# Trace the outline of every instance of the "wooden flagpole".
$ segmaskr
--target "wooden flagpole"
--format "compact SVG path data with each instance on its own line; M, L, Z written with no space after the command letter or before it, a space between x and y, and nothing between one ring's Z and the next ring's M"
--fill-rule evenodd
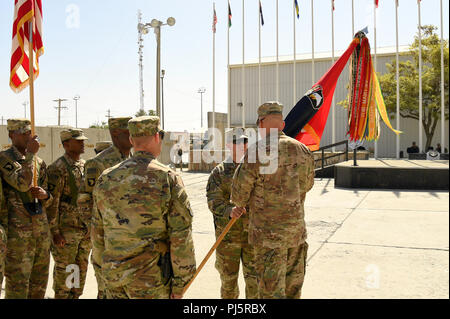
M29 82L30 102L30 106L31 128L31 135L35 137L35 127L34 104L34 54L33 45L34 47L33 38L33 21L34 17L32 17L29 23L29 52L28 56L29 60ZM33 169L33 186L36 187L37 185L37 168L36 157L35 159Z
M209 251L205 258L203 260L200 265L197 269L196 272L193 277L185 287L184 286L183 294L183 296L193 282L208 260L214 251L218 246L221 242L225 236L237 220L237 218L233 217L227 225L223 232L221 234L218 238L216 242Z

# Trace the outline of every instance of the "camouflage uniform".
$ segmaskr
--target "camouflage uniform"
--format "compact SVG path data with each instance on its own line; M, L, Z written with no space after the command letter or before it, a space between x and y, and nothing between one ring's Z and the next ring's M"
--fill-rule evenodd
M77 161L65 154L49 166L48 171L48 188L53 197L53 202L47 210L50 226L52 236L58 235L62 235L67 243L62 248L52 244L51 250L55 263L53 273L53 287L56 299L78 299L82 294L85 282L88 264L88 259L91 248L91 243L88 233L88 229L90 222L90 216L84 216L77 205L77 199L79 190L81 186L85 161L81 159ZM61 132L61 142L71 139L82 140L87 140L82 130L76 129L69 129ZM68 265L77 265L79 270L79 286L76 282L72 288L66 284L67 277L72 274Z
M8 212L7 237L7 248L5 274L6 280L6 299L40 299L44 298L48 280L48 276L50 256L50 234L46 211L46 207L51 204L52 200L51 194L46 200L41 200L42 212L32 217L24 204L33 203L34 201L29 191L21 193L6 180L3 188ZM0 157L8 162L6 169L30 165L30 154L24 156L13 146L1 153ZM38 185L47 190L47 170L45 162L41 158L35 157L37 163ZM8 120L8 130L12 131L29 126L29 122Z
M112 146L113 145L111 141L103 141L101 142L97 142L94 149L95 153L98 154L104 150Z
M93 158L86 161L84 171L84 179L78 200L78 204L81 210L87 215L92 216L92 210L93 206L92 193L97 180L104 170L116 165L128 158L120 152L120 151L116 146L112 145ZM98 287L98 298L102 299L106 298L104 281L101 276L101 254L100 256L94 246L92 250L91 261L94 269ZM110 129L127 129L128 122L132 117L119 117L117 118L110 118L108 122Z
M101 256L102 274L105 281L107 298L169 298L170 293L180 294L195 272L195 260L192 236L192 214L183 183L180 177L168 167L158 162L152 154L140 150L129 159L103 172L95 186L93 194L94 202L92 228L93 247L97 256ZM158 117L144 116L129 121L130 136L154 135L160 130Z
M221 297L224 299L237 299L239 295L238 279L240 263L242 259L243 272L246 285L246 298L251 299L257 298L257 286L256 275L254 267L254 254L253 247L248 244L248 214L244 214L238 219L217 248L216 253L216 261L215 265L220 274L222 283L221 290ZM231 188L232 180L237 164L230 158L215 167L212 171L209 178L206 190L206 194L210 211L213 213L216 238L218 238L223 231L230 220L230 215L231 211L234 206L230 201Z
M258 277L258 292L259 298L300 298L305 272L307 250L308 246L306 242L306 227L304 219L304 204L306 193L312 188L314 181L314 161L311 153L305 145L287 136L281 131L272 140L269 134L265 139L265 144L260 142L255 146L250 147L243 160L236 171L233 180L231 200L236 206L243 207L250 205L249 232L249 243L255 246L256 269ZM274 174L265 174L260 171L262 165L256 148L264 147L262 150L267 152L274 147L276 142L278 149L278 166ZM282 113L282 105L275 102L264 104L258 108L259 117ZM256 151L256 163L249 163L249 155Z
M8 212L7 212L5 199L3 195L3 180L10 185L19 191L26 192L30 187L32 180L32 162L34 155L30 153L27 154L26 159L22 166L15 166L14 163L0 153L0 297L4 273L6 251L7 235L6 230L8 223Z

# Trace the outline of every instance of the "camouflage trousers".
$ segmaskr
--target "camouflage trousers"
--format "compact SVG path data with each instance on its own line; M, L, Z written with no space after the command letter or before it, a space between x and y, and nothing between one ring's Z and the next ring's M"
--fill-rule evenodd
M218 247L216 251L216 261L215 266L219 273L221 278L221 299L237 299L239 296L239 291L238 280L240 264L242 260L243 273L245 282L245 294L247 299L257 299L257 282L254 264L254 248L248 244L232 243L228 243L222 242Z
M29 232L22 232L10 226L8 232L8 236L6 260L5 274L6 280L6 299L44 299L48 281L50 257L50 235L49 231L42 232L38 236L34 236Z
M142 275L137 278L131 282L126 285L117 287L112 287L108 285L107 281L105 281L106 287L106 298L109 299L169 299L171 291L171 286L170 281L165 285L161 283L161 285L154 287L148 287L147 283L153 281L155 277L151 276Z
M85 283L91 247L91 242L89 237L85 239L85 232L77 229L72 229L74 230L62 232L62 234L66 241L65 247L57 247L53 244L51 250L55 263L53 273L53 288L55 292L55 299L77 299L82 295Z
M308 245L306 242L300 246L292 248L281 248L273 249L259 246L255 246L255 251L256 269L258 280L258 299L299 299L301 296L301 291L303 284L305 273Z
M97 299L106 299L106 292L105 283L103 278L101 274L101 267L102 266L98 265L93 259L91 254L91 262L93 266L97 283L98 289Z

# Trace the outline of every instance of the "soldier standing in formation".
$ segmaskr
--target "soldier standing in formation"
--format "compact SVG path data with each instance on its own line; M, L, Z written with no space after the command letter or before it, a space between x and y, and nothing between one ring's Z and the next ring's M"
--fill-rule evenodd
M306 227L304 219L304 204L306 193L312 188L314 181L314 161L311 153L307 147L298 141L287 136L282 132L284 125L282 114L282 105L277 102L268 102L258 107L258 128L265 143L259 142L260 146L250 147L243 160L235 172L232 187L231 200L237 207L245 207L249 204L249 243L255 247L255 254L256 268L258 279L258 298L300 298L305 272L307 251L308 247L306 240ZM266 153L274 149L278 150L276 156L277 166L274 171L265 170L258 152L261 145ZM249 154L255 154L256 161L249 160ZM271 136L273 131L278 134Z
M135 152L131 158L103 172L98 180L93 193L94 202L93 219L93 247L102 258L102 275L105 280L107 298L181 298L185 287L195 272L195 260L192 236L192 213L183 183L179 175L155 159L161 151L164 134L160 127L160 119L154 116L142 116L129 121L128 127Z
M51 248L52 254L55 262L53 274L53 288L55 292L55 299L78 299L82 294L85 282L91 245L89 234L90 216L82 215L77 205L77 199L83 176L84 160L79 158L84 152L84 142L86 138L81 129L69 129L61 131L60 135L65 154L48 167L48 188L53 197L53 201L47 210L53 242ZM76 282L67 281L67 277L74 271L80 275L75 277ZM69 269L69 265L76 265L78 269Z
M92 192L98 178L102 173L106 169L116 165L130 157L130 151L132 147L129 136L128 122L132 117L117 117L108 119L108 124L113 145L103 151L95 157L86 161L84 175L84 182L79 197L78 204L81 210L87 215L92 216L93 201L92 198ZM97 254L98 250L93 249L91 260L94 269L98 287L98 298L102 299L106 298L104 281L101 277L101 255Z
M239 296L238 280L240 264L242 260L243 271L246 287L246 299L257 299L257 286L256 275L254 267L254 256L253 247L248 244L248 214L244 214L241 218L237 220L218 247L216 251L216 268L219 272L221 279L221 297L224 299L237 299ZM234 173L240 161L247 149L248 137L241 134L243 129L235 129L230 132L232 136L227 136L227 147L232 154L226 160L215 167L212 171L209 178L206 189L206 194L210 211L213 213L216 238L218 238L229 222L231 218L241 216L242 209L230 203L231 187Z
M34 149L37 153L37 148L29 149L30 142L37 137L31 137L31 124L29 120L21 119L8 119L7 128L13 146L1 153L1 165L7 172L11 172L21 167L29 167L35 159L37 164L38 186L34 187L18 188L6 178L3 189L8 212L7 217L7 247L5 272L6 282L6 299L40 299L44 298L48 280L50 253L50 232L45 208L51 203L52 197L47 191L47 175L45 162L33 154Z
M32 169L34 155L36 154L39 148L39 143L37 140L37 136L29 139L26 148L27 156L26 154L26 159L21 166L15 166L13 162L6 157L0 152L0 297L4 273L5 262L7 243L7 235L6 231L8 223L8 213L4 196L3 195L3 181L18 191L24 192L28 191L32 182L33 167Z

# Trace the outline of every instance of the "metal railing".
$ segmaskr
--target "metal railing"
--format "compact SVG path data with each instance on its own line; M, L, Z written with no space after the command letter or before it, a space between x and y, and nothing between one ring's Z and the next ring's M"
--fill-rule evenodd
M321 158L315 160L315 163L319 161L321 161L321 168L319 169L324 169L325 165L325 160L336 157L340 157L341 155L345 155L345 161L349 161L348 150L349 152L348 140L346 140L340 142L322 147L312 153L316 153L321 152ZM345 145L345 151L341 152L342 153L332 154L330 155L325 158L325 150L339 146L341 145Z

